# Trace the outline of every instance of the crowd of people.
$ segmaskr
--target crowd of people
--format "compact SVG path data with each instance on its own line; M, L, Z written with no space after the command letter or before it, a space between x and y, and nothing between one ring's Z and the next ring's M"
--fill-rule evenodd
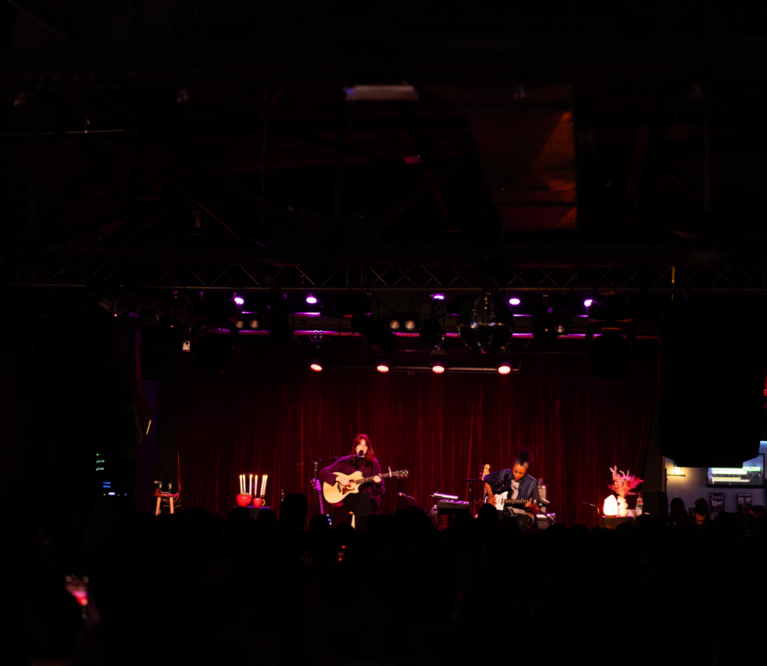
M721 513L698 523L673 502L669 516L643 516L614 528L554 525L544 530L523 531L518 522L485 505L474 519L466 512L444 527L416 507L399 508L394 515L370 513L357 526L331 525L325 516L310 517L306 495L288 494L277 511L235 508L226 516L200 508L159 516L138 512L128 500L110 497L91 507L63 507L39 515L25 509L5 513L2 539L6 607L4 664L142 665L205 664L431 664L510 663L535 659L542 663L715 664L745 663L749 650L764 650L751 628L764 624L762 567L767 549L767 516L759 506L749 515ZM83 608L65 588L66 575L88 579L88 606Z

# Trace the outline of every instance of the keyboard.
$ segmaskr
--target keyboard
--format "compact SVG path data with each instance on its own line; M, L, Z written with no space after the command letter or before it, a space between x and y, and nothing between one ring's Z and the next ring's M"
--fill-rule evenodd
M438 515L454 515L461 512L468 512L470 509L469 502L461 501L440 500L436 506Z

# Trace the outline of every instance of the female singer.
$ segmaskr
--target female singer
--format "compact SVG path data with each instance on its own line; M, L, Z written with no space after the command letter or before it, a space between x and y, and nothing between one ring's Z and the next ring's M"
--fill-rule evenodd
M336 473L350 475L357 471L362 471L362 476L371 480L359 486L359 492L347 494L341 505L346 512L353 512L356 526L360 525L360 520L365 516L377 510L380 504L381 496L385 491L383 480L379 475L381 471L380 465L376 457L369 438L366 434L358 434L353 442L352 454L342 458L319 472L320 481L324 483L336 484ZM353 488L355 483L351 482L346 487Z

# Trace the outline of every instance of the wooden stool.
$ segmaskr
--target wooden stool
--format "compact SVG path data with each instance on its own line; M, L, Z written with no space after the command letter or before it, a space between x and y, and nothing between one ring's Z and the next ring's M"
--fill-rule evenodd
M180 493L176 493L160 492L156 490L155 492L156 502L156 509L155 514L156 516L160 514L161 506L161 502L163 498L168 498L169 502L170 510L170 514L174 514L174 501L178 500L180 496Z

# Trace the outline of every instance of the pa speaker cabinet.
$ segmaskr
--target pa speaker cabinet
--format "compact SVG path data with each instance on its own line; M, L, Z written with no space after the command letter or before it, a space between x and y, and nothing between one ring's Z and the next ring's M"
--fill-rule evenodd
M762 423L762 402L765 366L763 326L760 321L721 321L698 315L680 318L662 327L660 343L660 401L659 440L661 453L683 467L738 466L758 454Z

